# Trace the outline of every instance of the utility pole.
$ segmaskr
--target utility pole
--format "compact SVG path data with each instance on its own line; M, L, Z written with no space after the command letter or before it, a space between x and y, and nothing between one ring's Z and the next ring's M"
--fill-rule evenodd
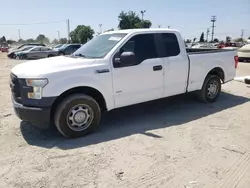
M18 29L18 33L19 41L21 39L20 30L21 29Z
M241 34L242 44L244 40L243 39L244 33L244 29L241 30Z
M99 24L100 30L100 35L102 32L102 24Z
M207 42L210 42L208 40L209 32L210 32L209 28L207 28L206 39Z
M67 23L68 37L68 43L70 43L70 23L69 19L67 19Z
M57 31L58 35L58 41L60 41L60 33L61 32Z
M212 16L211 18L212 26L212 36L211 41L213 41L214 37L214 31L216 19L217 19L216 16Z
M146 13L146 10L142 10L141 13L142 17L141 21L143 22L145 11Z
M142 17L141 22L141 28L143 28L143 24L144 20L142 19L144 19L144 15L146 11L147 10L142 10L141 13Z

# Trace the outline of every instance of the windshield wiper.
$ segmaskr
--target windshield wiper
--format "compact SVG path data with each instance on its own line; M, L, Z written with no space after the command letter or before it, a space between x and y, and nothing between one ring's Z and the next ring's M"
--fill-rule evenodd
M78 54L73 55L73 56L86 57L86 56L80 53Z

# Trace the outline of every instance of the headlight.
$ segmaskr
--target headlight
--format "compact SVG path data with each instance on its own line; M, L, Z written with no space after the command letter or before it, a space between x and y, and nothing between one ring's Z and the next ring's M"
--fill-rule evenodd
M48 81L47 79L26 79L26 85L31 87L33 88L33 92L28 92L28 98L33 99L41 99L42 97L42 89L47 85Z

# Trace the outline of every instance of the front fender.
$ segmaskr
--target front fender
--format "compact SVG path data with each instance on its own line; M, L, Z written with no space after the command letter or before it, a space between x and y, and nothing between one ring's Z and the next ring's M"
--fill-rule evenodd
M109 110L114 108L114 101L112 89L112 80L111 75L107 74L89 76L91 75L75 75L71 73L73 75L67 75L65 78L65 74L61 79L57 77L52 77L48 79L49 83L44 87L43 92L43 97L57 97L68 90L78 87L90 87L95 89L99 91L103 96L105 100L107 107L108 111ZM96 79L95 76L99 76Z

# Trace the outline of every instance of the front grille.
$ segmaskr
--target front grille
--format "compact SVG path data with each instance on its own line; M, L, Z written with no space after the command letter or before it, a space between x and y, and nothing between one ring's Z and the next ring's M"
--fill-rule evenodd
M18 78L17 77L17 76L11 73L10 78L10 85L13 98L16 102L21 103L22 101L21 94L21 90L19 89L21 89Z

